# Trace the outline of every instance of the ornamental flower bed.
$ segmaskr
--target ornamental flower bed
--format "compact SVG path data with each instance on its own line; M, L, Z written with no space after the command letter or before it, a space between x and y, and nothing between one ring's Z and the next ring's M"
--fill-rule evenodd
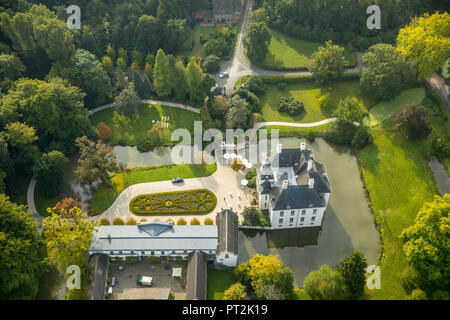
M205 214L211 211L215 208L217 201L216 197L213 192L205 189L198 189L194 190L160 193L156 193L140 195L132 199L129 206L131 212L137 215L150 215L173 214Z

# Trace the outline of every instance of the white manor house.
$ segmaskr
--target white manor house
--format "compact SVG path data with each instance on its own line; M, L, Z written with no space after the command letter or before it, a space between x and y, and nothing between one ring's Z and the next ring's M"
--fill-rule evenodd
M263 153L262 158L262 165L257 171L257 189L259 201L259 208L262 210L268 210L272 227L276 229L285 228L315 227L321 226L325 211L327 207L331 191L331 187L326 170L325 165L315 161L312 150L306 149L306 143L301 143L300 148L294 149L283 149L281 144L278 144L276 153L269 157Z

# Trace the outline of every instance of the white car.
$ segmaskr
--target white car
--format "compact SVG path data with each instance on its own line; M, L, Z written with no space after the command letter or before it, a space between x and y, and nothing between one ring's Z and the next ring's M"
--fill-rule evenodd
M228 77L229 75L229 73L227 72L222 72L224 73L220 73L219 77L222 78Z

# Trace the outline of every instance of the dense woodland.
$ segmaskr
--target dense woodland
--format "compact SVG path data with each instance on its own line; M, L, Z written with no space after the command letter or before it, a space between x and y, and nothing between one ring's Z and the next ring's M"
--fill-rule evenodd
M363 0L336 0L332 1L322 0L255 0L256 8L263 7L269 16L269 26L299 38L316 41L322 41L331 40L338 43L352 42L356 48L365 49L376 43L394 43L399 29L408 23L412 17L421 15L426 12L433 12L437 10L444 11L450 7L450 2L446 0ZM366 13L367 7L374 4L380 5L381 10L381 30L369 30L360 26L366 26L366 21L369 15Z

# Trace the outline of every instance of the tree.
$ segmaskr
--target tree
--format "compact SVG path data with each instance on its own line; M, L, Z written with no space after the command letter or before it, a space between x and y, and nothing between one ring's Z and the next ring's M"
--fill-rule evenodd
M261 225L260 214L259 210L254 207L245 207L242 214L244 218L244 220L247 225L256 226Z
M267 86L264 82L262 78L262 77L254 75L248 79L247 84L249 91L253 92L255 95L260 96L264 95L267 90Z
M98 135L99 140L105 141L111 138L112 134L112 131L110 127L103 122L101 122L97 125L97 129Z
M343 278L345 289L347 296L351 299L357 299L362 296L364 292L365 282L366 284L365 274L367 266L367 262L362 253L355 251L346 257L337 264L336 270L340 272Z
M260 254L256 254L248 261L238 266L238 271L241 284L242 283L250 283L254 291L260 300L264 298L265 286L272 285L282 294L286 297L290 295L293 289L294 276L291 269L282 263L276 256L272 255L265 256Z
M362 149L373 141L373 137L372 136L369 132L368 128L362 125L360 125L357 129L351 143L352 146L358 149Z
M102 64L95 56L88 51L83 49L78 49L75 54L75 66L80 71L81 77L81 81L78 85L86 94L86 104L90 106L96 106L101 105L109 101L112 95L112 88L109 77Z
M112 72L114 68L114 64L112 59L108 56L104 56L102 59L102 63L103 67L108 73L112 73Z
M260 287L259 291L263 299L268 300L284 300L286 299L286 295L281 292L277 287L272 284L264 284Z
M304 110L304 104L300 101L296 99L293 97L281 97L277 109L280 112L285 112L291 115L297 115L303 112Z
M93 233L97 225L97 221L88 219L87 214L83 212L80 208L75 207L69 210L68 214L71 218L66 218L66 215L61 215L53 210L49 210L50 216L43 220L43 232L46 244L49 261L56 266L59 271L65 273L67 268L72 265L78 265L82 271L87 264L88 253Z
M334 114L337 119L337 123L347 123L360 122L363 116L361 109L361 104L359 100L355 97L351 97L347 96L339 101L338 106Z
M173 88L175 96L178 101L185 101L189 89L186 71L183 61L179 60L175 63L175 67L173 71Z
M55 204L55 208L54 212L61 215L65 215L67 219L68 218L70 217L69 214L71 209L75 208L75 207L80 209L83 210L84 206L82 202L77 199L75 199L70 197L66 197L62 200L61 200Z
M243 40L243 42L247 49L247 54L250 60L257 62L262 62L265 58L269 51L269 47L272 37L270 31L265 22L252 22L247 26L247 30Z
M364 55L363 59L365 66L362 70L362 75L360 81L361 89L369 95L381 100L389 100L393 98L403 90L407 85L411 78L411 73L410 68L404 57L390 44L378 44L370 47L369 52Z
M418 213L415 219L414 224L403 230L400 236L403 243L403 249L407 260L420 274L426 283L432 284L438 288L448 289L450 282L448 275L450 274L450 265L449 261L450 253L448 230L450 230L449 214L450 208L450 194L447 194L442 198L436 195L433 201L425 203Z
M240 283L233 283L224 293L223 300L244 300L246 296L246 292L245 287Z
M12 18L4 11L0 16L0 28L4 33L12 42L14 47L21 55L32 58L36 57L40 50L45 53L48 59L67 62L74 52L75 47L73 34L67 27L66 23L58 18L55 13L43 5L34 5L26 12L18 12Z
M191 59L186 68L187 78L188 83L190 100L192 105L203 105L204 97L203 89L202 84L203 76L203 72L195 59Z
M89 111L84 108L83 100L84 94L79 88L70 85L65 81L59 78L53 78L48 81L35 80L22 78L16 81L14 88L9 91L7 95L2 98L0 112L0 120L3 125L12 122L19 121L25 123L29 126L34 127L39 138L37 142L42 149L51 146L55 149L66 152L75 152L74 139L84 134L91 133L91 124L89 118Z
M238 96L234 96L229 100L228 104L229 108L226 117L226 124L227 128L237 129L238 128L245 129L249 126L249 122L251 114L251 111L246 101Z
M38 292L38 282L39 274L46 269L47 264L40 257L39 251L43 244L37 230L37 222L29 216L25 206L16 204L10 201L10 198L0 193L0 284L0 299L34 299Z
M111 146L100 141L96 143L90 140L85 136L76 139L76 144L80 150L80 155L75 172L81 185L90 185L100 178L105 184L110 185L109 173L118 170L116 155Z
M53 151L42 155L40 159L33 169L39 190L47 197L51 197L55 196L58 192L63 183L64 177L65 168L68 162L68 161L64 154L58 151Z
M397 49L407 60L416 64L417 70L417 76L420 78L430 75L441 67L450 54L450 14L446 12L442 13L436 13L430 16L427 12L421 17L417 17L412 20L410 24L400 29L397 38Z
M169 66L168 62L167 57L162 49L158 49L155 62L153 75L154 81L154 85L157 95L162 98L169 96L172 90L171 84L169 82Z
M313 74L313 76L322 81L323 81L335 78L343 74L345 67L346 63L344 55L344 48L334 44L330 41L326 41L324 46L320 46L312 55L312 66L310 70Z
M211 73L215 73L219 71L220 69L220 58L217 56L213 54L209 54L211 55L206 56L203 61L202 63L202 67L206 72Z
M343 277L340 272L335 270L331 270L327 265L324 265L319 268L319 270L310 272L304 281L304 288L308 295L314 300L339 300L345 298L345 285Z
M133 82L137 95L142 98L146 98L150 97L151 91L151 84L149 79L146 73L141 74L141 71L135 70L132 71L133 78Z
M13 83L15 81L25 72L26 68L22 62L17 56L13 54L1 53L0 56L0 93L6 93Z
M118 112L123 115L129 116L135 113L138 109L140 105L140 100L134 88L134 84L130 83L128 87L122 90L120 94L115 98L114 102L116 106Z
M10 153L14 159L16 163L19 163L32 167L39 157L39 150L35 144L38 139L36 136L34 128L20 122L13 122L6 125L4 133L7 141L10 148Z
M428 298L426 294L423 290L419 289L414 289L411 294L409 298L411 299L409 300L428 300Z
M405 134L407 139L414 140L418 140L426 138L430 134L432 130L428 114L426 108L421 105L408 104L401 107L395 111L393 116L394 128L401 130Z

